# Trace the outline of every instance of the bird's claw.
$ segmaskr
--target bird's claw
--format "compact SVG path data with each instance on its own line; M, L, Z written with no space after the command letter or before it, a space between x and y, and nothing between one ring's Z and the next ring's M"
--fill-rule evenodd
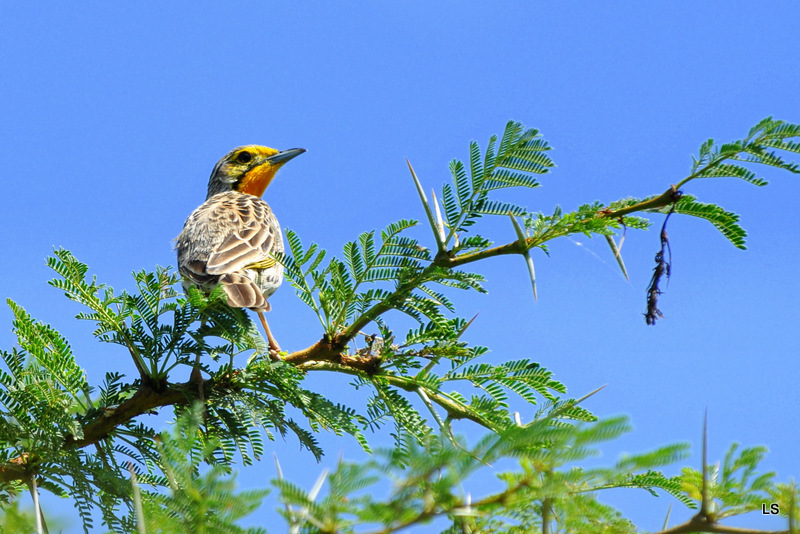
M270 346L268 353L269 353L270 358L274 361L282 361L281 352L280 348L278 347Z

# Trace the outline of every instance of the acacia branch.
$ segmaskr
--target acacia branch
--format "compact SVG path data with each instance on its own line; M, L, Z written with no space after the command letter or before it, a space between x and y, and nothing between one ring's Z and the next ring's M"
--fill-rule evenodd
M434 259L434 264L444 267L453 268L477 261L492 257L511 254L524 254L526 250L532 248L536 243L532 237L526 238L526 247L523 247L519 241L515 241L510 243L471 253L461 255L453 257L443 255Z
M527 237L524 246L520 240L487 249L452 257L445 253L439 253L432 264L446 268L454 268L477 261L492 257L511 254L522 254L544 241L533 237ZM595 216L599 218L605 218L616 219L632 213L665 207L675 202L675 197L678 189L673 185L662 194L650 199L619 210L600 211Z
M412 279L398 287L389 298L374 305L343 331L329 339L325 338L306 348L289 354L282 361L305 371L321 370L371 376L379 373L381 360L376 356L354 357L346 353L346 346L360 330L376 318L393 309L425 279L430 269L441 268L451 269L491 257L512 254L524 254L542 240L529 237L507 244L468 254L453 256L446 252L440 252L429 266ZM199 386L210 395L216 385L213 378L200 382L149 384L140 360L140 356L130 343L126 343L144 383L131 398L113 408L106 408L98 418L84 426L81 437L67 436L63 448L79 448L94 444L107 437L119 426L161 407L184 404L195 397ZM450 418L470 420L493 431L501 430L449 395L425 388L429 398L445 410ZM600 211L595 216L600 218L618 218L633 212L664 207L674 202L677 190L675 185L655 198L615 211ZM25 480L33 463L30 455L25 454L0 466L0 482ZM381 375L381 379L400 389L414 393L421 386L405 376Z
M597 218L609 218L616 219L635 212L665 207L675 202L676 196L678 192L677 186L673 185L667 191L658 196L631 206L612 211L601 211L596 214Z
M183 384L176 384L161 391L155 389L147 385L140 387L133 396L116 407L103 409L103 413L96 419L83 428L83 437L66 436L64 448L81 448L95 443L105 438L118 426L132 420L138 416L150 413L157 408L172 405L186 404L191 397L190 388L196 389L197 385L191 382Z
M464 419L472 421L494 432L499 432L503 430L491 421L482 417L470 408L444 392L433 390L415 381L411 378L386 374L379 374L376 378L402 390L415 393L422 387L428 398L445 410L450 419ZM364 376L365 368L372 368L376 366L377 357L355 358L343 355L343 363L310 359L298 364L296 368L307 371L331 371L354 375Z
M190 388L197 388L196 384L190 383L169 385L162 390L155 389L149 385L144 385L139 388L134 395L116 407L104 408L100 416L84 426L80 437L68 436L64 439L63 448L68 449L85 447L96 443L104 439L119 426L145 414L152 413L154 409L166 406L185 404L191 397ZM0 482L9 482L17 480L25 480L41 459L24 452L20 457L0 465Z
M231 391L230 383L222 385L218 380L211 378L201 382L171 383L152 384L146 381L131 397L117 406L104 408L99 416L84 426L80 436L67 436L63 445L64 449L81 448L95 444L111 435L116 428L140 416L152 413L159 408L186 404L197 397L200 386L208 399L217 390ZM330 371L362 376L373 376L380 371L381 358L376 356L355 357L344 352L345 347L338 343L323 339L308 347L289 354L282 360L302 371ZM470 420L494 431L501 430L493 424L447 394L425 388L431 400L443 408L451 418ZM26 453L4 464L0 464L0 483L27 479L39 460ZM380 379L400 389L414 392L421 386L406 376L380 375Z
M669 529L657 532L654 534L688 534L698 532L725 534L789 534L789 530L772 531L744 528L725 526L717 524L712 520L701 514L697 514L688 521L682 524Z

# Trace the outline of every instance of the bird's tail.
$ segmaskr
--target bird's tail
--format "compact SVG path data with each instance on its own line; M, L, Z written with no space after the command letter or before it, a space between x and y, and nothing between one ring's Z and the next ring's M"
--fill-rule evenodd
M259 287L248 277L239 273L226 273L220 277L219 282L222 286L227 296L228 304L233 307L246 308L256 310L269 311L270 306Z

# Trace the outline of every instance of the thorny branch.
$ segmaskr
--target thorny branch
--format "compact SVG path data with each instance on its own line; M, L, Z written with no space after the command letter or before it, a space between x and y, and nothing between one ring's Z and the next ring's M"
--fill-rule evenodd
M528 237L524 247L517 239L513 242L483 250L452 257L445 252L438 254L434 260L435 264L443 267L454 268L491 257L512 254L524 254L526 249L530 249L539 244L533 237ZM677 202L676 194L678 190L673 186L661 195L628 207L613 211L609 210L600 211L594 216L601 218L619 219L626 215L636 212L661 208Z
M85 424L81 437L67 436L64 443L64 448L83 447L96 443L105 438L120 425L165 406L186 404L195 397L200 387L209 398L218 384L211 378L201 382L171 383L150 384L147 380L142 380L142 386L132 397L115 407L107 408L93 421ZM408 284L398 287L388 301L376 304L348 328L334 336L326 337L306 348L290 353L283 358L284 362L305 371L321 370L373 376L380 372L381 358L376 355L355 356L348 354L347 345L367 323L391 309L393 301L405 298L416 286L412 279ZM486 250L454 257L445 252L437 255L429 268L454 268L486 258L508 254L525 254L525 247L535 246L529 237L524 246L520 240ZM492 430L492 425L475 414L460 403L442 393L428 390L427 395L448 413L449 417L456 419L469 419ZM595 216L617 218L632 212L663 207L676 202L680 194L674 186L662 195L630 207L612 212L600 212ZM0 467L0 481L23 480L32 464L32 457L21 457ZM669 262L663 260L667 245L666 232L662 227L662 249L654 277L655 285L654 296L659 295L657 283L663 273L669 274ZM400 377L381 375L382 379L388 380L396 387L413 392L418 386ZM137 354L131 353L136 363ZM656 306L652 312L659 313Z

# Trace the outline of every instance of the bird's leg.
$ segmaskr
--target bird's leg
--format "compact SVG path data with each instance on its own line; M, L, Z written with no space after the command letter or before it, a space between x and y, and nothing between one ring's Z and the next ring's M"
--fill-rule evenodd
M280 361L280 357L279 354L281 350L276 340L272 334L268 325L263 311L257 309L257 313L264 329L267 337L269 348L269 353L271 358L276 361Z

